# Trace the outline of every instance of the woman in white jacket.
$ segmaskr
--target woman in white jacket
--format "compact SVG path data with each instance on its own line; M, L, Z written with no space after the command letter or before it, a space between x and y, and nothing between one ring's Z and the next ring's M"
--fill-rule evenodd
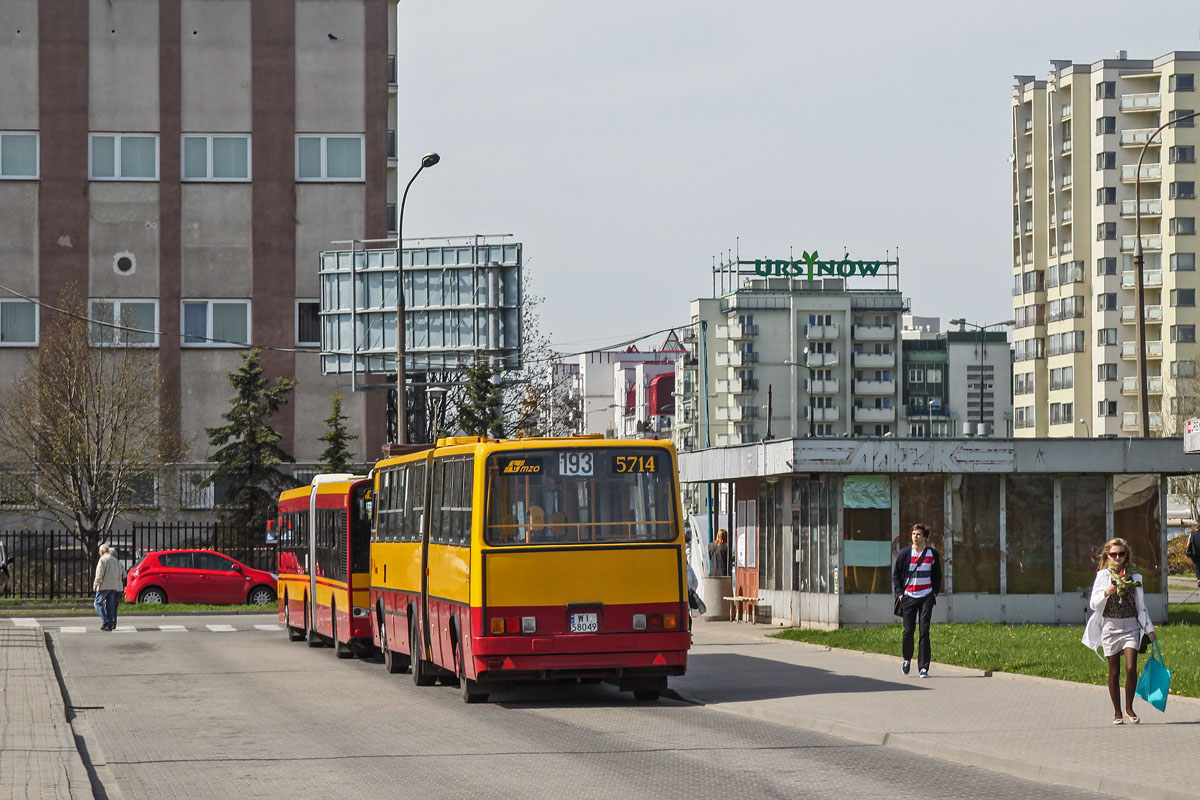
M1140 721L1132 708L1137 681L1137 657L1143 633L1154 641L1156 633L1145 607L1141 575L1134 572L1127 541L1115 537L1104 545L1089 602L1092 612L1087 622L1082 640L1083 644L1093 651L1100 645L1109 665L1108 687L1115 714L1113 724L1124 724L1120 696L1120 671L1122 658L1125 666L1125 714L1133 724Z

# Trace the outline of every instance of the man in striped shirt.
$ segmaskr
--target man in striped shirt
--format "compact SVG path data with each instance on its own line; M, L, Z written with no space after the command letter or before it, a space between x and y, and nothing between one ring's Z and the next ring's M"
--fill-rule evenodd
M936 597L942 586L942 572L941 557L937 550L928 544L928 526L919 523L914 525L911 532L912 546L902 548L894 563L892 580L894 595L900 599L903 624L902 653L902 672L909 675L913 650L914 631L919 619L920 631L920 641L918 651L918 670L921 678L927 678L931 659L931 648L929 638L929 628Z

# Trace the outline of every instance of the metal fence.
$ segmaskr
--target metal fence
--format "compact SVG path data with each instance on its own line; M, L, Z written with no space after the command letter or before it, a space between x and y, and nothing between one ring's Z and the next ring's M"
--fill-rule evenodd
M80 541L69 531L21 531L0 531L0 545L13 562L9 567L10 579L5 596L27 599L61 599L91 597L95 555L86 551ZM276 545L264 543L265 534L217 524L195 523L141 523L113 531L108 540L126 569L133 568L147 552L175 549L204 549L218 551L251 567L274 572L276 565Z

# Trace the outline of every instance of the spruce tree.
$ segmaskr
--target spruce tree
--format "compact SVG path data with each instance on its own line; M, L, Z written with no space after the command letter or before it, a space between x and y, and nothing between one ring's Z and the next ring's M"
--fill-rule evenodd
M211 446L218 448L212 457L218 466L204 484L223 487L225 491L217 504L222 522L238 527L250 541L255 541L264 530L280 490L293 486L293 480L276 469L282 463L294 463L294 458L278 445L282 437L267 421L282 409L296 383L295 379L278 378L270 385L261 363L261 351L255 348L244 353L242 366L227 376L236 393L229 410L222 415L226 425L206 429Z
M325 420L328 430L318 438L328 445L320 457L325 471L333 473L347 473L352 471L352 458L347 446L352 441L360 437L356 434L349 434L344 423L348 418L342 414L342 395L336 392L332 397L332 414Z
M466 435L483 436L502 438L504 433L501 390L492 380L495 374L486 357L477 357L465 371L466 381L461 402L457 410L457 424Z

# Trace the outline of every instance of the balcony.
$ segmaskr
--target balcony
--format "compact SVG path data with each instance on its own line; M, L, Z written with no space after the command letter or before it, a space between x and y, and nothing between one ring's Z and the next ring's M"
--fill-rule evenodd
M389 91L394 94L398 90L397 81L397 55L389 55L387 58L387 68Z
M1160 217L1162 214L1162 200L1158 198L1146 199L1140 201L1141 217ZM1121 203L1121 213L1122 217L1131 218L1135 216L1135 200L1123 200Z
M813 368L837 366L840 362L840 357L838 353L834 352L828 353L811 353L807 354L805 361L806 366Z
M1069 173L1063 176L1060 186L1064 190L1069 190L1072 186L1072 177Z
M1025 154L1024 162L1025 168L1032 168L1034 158L1032 153Z
M895 327L892 325L852 325L852 338L856 341L894 341L896 337Z
M1033 120L1026 120L1024 126L1024 132L1027 134L1031 134L1033 130Z
M692 343L698 341L698 334L695 327L688 327L683 329L681 340L686 343Z
M716 382L716 390L718 394L726 394L739 395L752 394L758 391L759 383L757 379L718 379Z
M852 362L853 366L864 368L892 368L895 364L895 354L891 353L882 354L880 353L856 353L853 357Z
M1140 430L1140 412L1124 412L1122 415L1122 429L1127 431ZM1150 426L1152 430L1156 429L1161 430L1162 426L1162 418L1161 413L1150 412L1149 417Z
M1148 142L1153 146L1161 145L1161 132L1153 137L1152 142L1150 137L1154 132L1155 128L1146 128L1142 129L1129 129L1121 132L1119 140L1120 145L1124 147L1141 147Z
M718 366L739 367L757 363L760 355L756 352L733 351L735 352L717 352L717 362Z
M1143 286L1148 288L1161 287L1163 284L1163 279L1162 270L1143 270ZM1121 288L1130 289L1136 288L1136 272L1131 270L1122 273L1121 278Z
M761 437L751 431L728 434L717 434L715 444L718 446L733 446L745 444L750 444L761 440Z
M1067 120L1071 119L1072 115L1072 106L1066 105L1062 107L1060 117L1061 120Z
M810 340L833 340L839 338L840 334L840 327L838 324L816 325L810 325L806 324L804 328L805 337Z
M855 380L852 384L852 390L855 394L862 395L894 395L896 392L896 380Z
M837 422L840 418L840 412L838 408L824 408L806 407L804 417L808 422Z
M1143 251L1161 251L1162 247L1162 238L1161 234L1142 234L1142 245ZM1123 235L1121 241L1121 252L1132 252L1134 249L1134 241L1135 237L1132 235Z
M1152 93L1126 94L1120 98L1120 110L1127 113L1146 112L1158 112L1161 108L1161 95L1157 92Z
M386 206L386 218L387 230L389 234L393 234L397 232L397 205L394 203L388 203Z
M1154 181L1161 181L1162 175L1162 165L1158 163L1147 164L1143 163L1141 169L1141 182ZM1137 164L1125 165L1121 167L1121 180L1126 183L1134 183L1136 179L1137 169Z
M838 379L817 380L807 380L805 383L805 388L808 393L814 395L835 395L839 393L840 389L840 383Z
M1063 254L1068 254L1072 252L1073 248L1070 238L1063 243L1061 250Z
M1148 359L1162 359L1163 355L1163 342L1160 340L1148 340L1146 344L1145 352ZM1136 360L1137 356L1136 342L1128 341L1121 344L1121 355L1124 360Z
M1061 214L1063 224L1070 224L1073 219L1073 212L1071 208L1067 208L1063 210L1062 215Z
M1146 305L1144 308L1144 318L1147 323L1156 324L1161 324L1163 317L1163 307L1160 305ZM1136 324L1136 315L1134 307L1123 307L1121 310L1121 320L1123 324Z
M896 412L894 408L871 408L857 407L853 409L853 418L855 422L867 422L871 423L890 422L896 420Z
M397 132L394 130L387 130L386 149L386 153L387 159L391 162L395 162L397 159Z
M1126 377L1122 379L1121 393L1124 395L1137 395L1139 391L1138 382L1138 378L1136 377ZM1149 395L1161 395L1163 392L1163 378L1159 376L1150 376L1148 379L1147 391Z
M716 335L718 339L735 340L745 340L753 338L758 335L758 326L754 324L731 323L727 325L719 325L716 329Z
M756 405L734 405L732 406L718 406L716 415L718 420L725 421L746 421L758 419L760 408Z
M1061 147L1061 154L1066 155L1071 153L1072 147L1072 140L1063 140Z
M1024 194L1025 201L1032 200L1033 194L1033 187L1026 187Z
M1031 220L1025 221L1024 230L1027 233L1031 233L1034 228L1033 222Z

